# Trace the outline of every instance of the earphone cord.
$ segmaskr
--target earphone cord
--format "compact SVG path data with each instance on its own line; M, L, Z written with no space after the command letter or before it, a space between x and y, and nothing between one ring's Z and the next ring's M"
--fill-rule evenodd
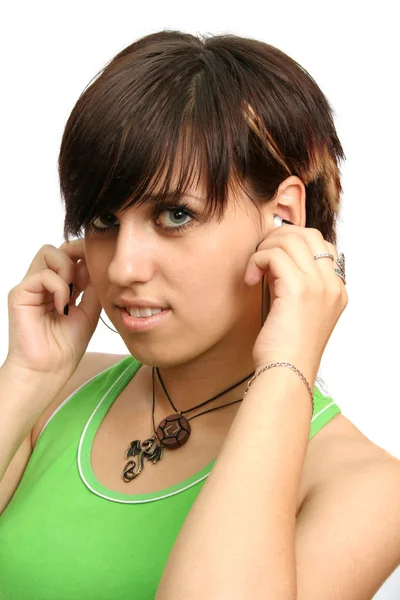
M114 329L113 329L110 327L109 326L102 318L100 315L100 318L102 321L108 328L116 333L118 333L118 331L117 331Z

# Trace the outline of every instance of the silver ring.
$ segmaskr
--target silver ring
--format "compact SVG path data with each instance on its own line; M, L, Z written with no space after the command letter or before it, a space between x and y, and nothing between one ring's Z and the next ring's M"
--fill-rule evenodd
M346 284L345 273L345 258L343 253L341 252L336 260L337 266L338 264L339 269L335 268L334 270L337 275L343 280L344 284ZM335 256L329 253L320 253L322 254L318 254L313 257L315 260L319 258L328 257L335 261Z
M334 268L336 274L343 280L344 284L346 284L346 282L345 278L343 274L340 270L335 268L335 270Z
M335 258L334 255L333 255L329 253L320 253L322 254L318 254L313 257L315 259L326 257L330 257L334 262Z

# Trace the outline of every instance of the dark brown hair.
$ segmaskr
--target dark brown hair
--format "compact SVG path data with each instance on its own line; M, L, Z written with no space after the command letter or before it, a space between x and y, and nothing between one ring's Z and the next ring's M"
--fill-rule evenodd
M132 204L145 202L158 182L162 181L158 202L171 204L186 192L193 172L206 183L206 218L223 217L229 189L238 183L251 200L267 202L275 197L280 183L291 175L297 175L306 187L306 226L319 229L326 240L336 245L336 224L342 190L338 162L345 156L334 126L332 107L310 74L293 59L275 47L261 41L232 34L197 36L179 31L164 30L141 38L117 54L89 84L77 101L66 124L62 139L58 163L61 195L65 203L64 239L68 241L70 235L80 237L83 229L100 214L129 208ZM170 181L178 152L182 150L178 182L171 190Z

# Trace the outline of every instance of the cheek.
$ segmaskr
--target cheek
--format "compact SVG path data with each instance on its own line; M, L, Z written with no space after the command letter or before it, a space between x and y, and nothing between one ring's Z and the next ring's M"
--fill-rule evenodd
M89 237L85 243L85 253L87 260L91 262L94 267L98 265L100 267L110 261L115 250L115 244L112 240L108 239L97 239L93 237ZM107 238L107 235L103 236Z
M210 257L206 263L193 268L183 276L181 280L182 300L182 306L185 312L193 314L192 308L196 307L196 311L201 320L207 319L207 314L211 319L211 315L220 314L222 310L229 311L229 307L236 305L239 298L243 293L244 275L241 270L234 265L234 261L216 261L214 257Z
M90 276L90 279L95 286L100 286L106 282L106 274L108 265L107 258L104 254L104 247L101 251L96 243L91 240L91 242L85 241L85 247L84 252L86 265Z

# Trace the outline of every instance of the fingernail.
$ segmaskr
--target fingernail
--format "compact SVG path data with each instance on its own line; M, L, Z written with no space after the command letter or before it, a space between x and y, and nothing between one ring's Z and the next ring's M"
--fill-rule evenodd
M69 310L69 306L67 303L64 308L64 315L68 315Z
M73 291L73 282L71 283L69 283L70 293L70 298L72 297Z

